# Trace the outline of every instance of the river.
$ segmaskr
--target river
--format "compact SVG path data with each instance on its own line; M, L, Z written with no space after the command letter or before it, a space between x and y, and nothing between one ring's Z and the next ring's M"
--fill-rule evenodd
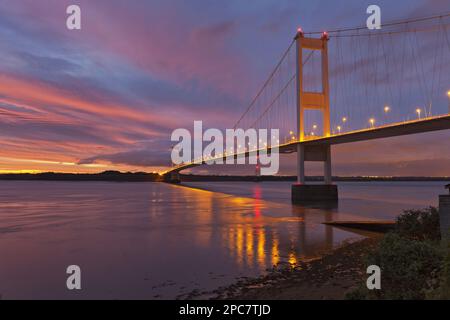
M276 263L294 264L301 260L314 258L346 241L361 239L361 234L323 225L323 221L340 220L394 219L403 209L436 206L439 194L444 192L444 182L339 182L340 201L337 206L304 207L290 205L290 182L241 182L187 183L183 186L160 183L66 182L36 181L0 181L0 294L2 299L171 299L195 290L204 291L235 282L238 277L257 276ZM82 290L69 291L66 287L66 268L70 265L80 265Z

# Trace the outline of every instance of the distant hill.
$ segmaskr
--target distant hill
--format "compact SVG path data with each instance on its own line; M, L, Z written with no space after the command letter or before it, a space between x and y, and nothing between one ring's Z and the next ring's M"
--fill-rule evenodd
M134 172L127 172L123 173L118 171L105 171L103 172L94 174L72 173L59 173L49 172L33 174L23 173L25 174L0 174L0 180L28 180L51 181L129 181L127 182L136 181L160 181L160 176L156 173Z

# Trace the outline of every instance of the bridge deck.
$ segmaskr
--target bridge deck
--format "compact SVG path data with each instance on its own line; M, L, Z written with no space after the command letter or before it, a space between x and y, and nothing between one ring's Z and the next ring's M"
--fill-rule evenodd
M278 146L280 153L289 153L296 152L296 145L301 144L308 146L331 145L355 142L413 134L450 129L450 114L426 118L414 120L371 128L353 131L332 135L328 137L319 137L302 141L294 141L287 143ZM174 167L164 173L179 172L186 169L204 164L205 162L189 163ZM233 155L227 155L231 157L243 156L247 157L256 153L255 149L254 151L238 153ZM225 160L227 156L221 158ZM273 149L269 146L268 150Z

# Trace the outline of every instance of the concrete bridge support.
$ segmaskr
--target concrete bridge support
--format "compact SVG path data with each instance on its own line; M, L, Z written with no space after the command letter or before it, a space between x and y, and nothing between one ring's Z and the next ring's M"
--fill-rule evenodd
M306 147L302 145L297 145L297 165L298 169L297 184L292 185L291 194L292 202L296 203L307 202L336 202L338 199L338 191L337 186L332 184L331 159L331 146L327 145L316 147ZM305 161L322 161L324 166L324 184L306 184L305 179Z
M299 141L305 141L304 114L307 109L320 110L323 116L323 135L328 138L331 134L330 119L329 90L328 71L328 50L327 48L328 36L324 33L320 39L312 38L305 38L300 30L296 35L297 53L297 124ZM337 186L332 184L331 159L331 146L328 144L308 147L300 144L297 147L297 184L292 185L291 197L293 202L321 202L338 201L338 196ZM308 92L303 90L303 49L320 51L322 64L322 88L321 92ZM324 164L324 185L305 185L305 161L322 161Z

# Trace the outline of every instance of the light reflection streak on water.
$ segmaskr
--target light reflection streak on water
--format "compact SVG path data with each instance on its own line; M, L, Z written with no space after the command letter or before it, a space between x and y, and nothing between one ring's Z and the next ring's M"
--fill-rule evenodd
M221 240L228 242L224 244L229 250L229 254L240 268L255 267L260 270L264 270L269 267L276 265L280 262L280 252L278 236L276 230L269 225L265 225L261 211L268 207L261 198L261 188L256 184L254 191L255 198L231 197L227 197L221 201L227 202L221 206L232 208L245 208L253 211L253 216L245 215L243 218L238 216L238 221L229 228L222 235ZM200 189L180 187L181 193L188 193L194 195L193 204L197 219L196 224L201 225L206 225L214 222L214 193ZM196 233L196 241L203 246L207 246L211 240L213 232L204 230ZM290 264L297 261L296 252L286 248L284 255ZM291 239L289 242L296 241Z
M292 222L299 227L279 231L280 225L272 223L271 218L261 213L270 207L261 197L261 188L256 184L253 190L254 198L235 197L228 196L218 201L215 197L215 193L199 189L180 187L182 193L189 194L194 197L193 201L197 225L206 225L220 222L215 220L216 205L227 208L232 212L237 209L242 213L238 215L229 214L234 220L231 226L222 232L221 240L226 242L222 244L228 248L229 254L239 268L256 268L262 271L277 264L283 260L293 266L297 264L300 258L299 251L304 256L308 250L305 247L308 240L306 236L307 232L304 220L305 209L301 207L294 207L292 214L298 218L297 222ZM203 246L208 246L213 237L212 230L199 230L196 234L196 241ZM330 227L325 227L327 236L324 244L316 244L320 247L328 248L332 246L332 234L330 237ZM280 242L279 235L280 231L286 241ZM253 212L253 215L246 215L244 211Z

